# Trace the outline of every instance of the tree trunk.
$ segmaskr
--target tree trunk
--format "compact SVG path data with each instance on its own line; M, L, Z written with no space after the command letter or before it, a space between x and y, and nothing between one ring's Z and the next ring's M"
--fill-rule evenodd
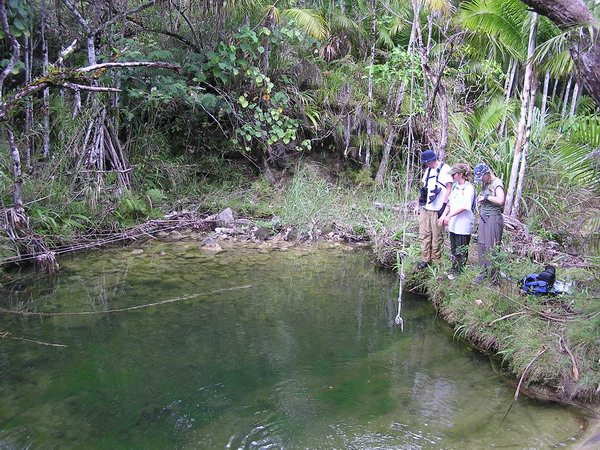
M546 114L548 95L550 80L550 72L546 70L544 81L542 97L541 114L543 116Z
M575 113L578 96L579 90L579 83L577 82L574 87L573 93L572 95L570 112L569 113L568 118L572 118L573 117Z
M561 103L561 123L565 120L569 103L569 99L571 92L571 87L573 79L573 78L574 77L570 76L564 91Z
M387 171L391 149L397 135L397 117L406 92L407 81L403 80L397 94L392 116L391 116L384 147L382 157L375 179L375 181L378 186L382 186Z
M525 137L525 130L532 81L533 77L533 66L532 59L535 48L535 34L537 22L537 14L533 12L531 22L528 49L526 69L524 77L523 88L521 95L521 107L513 160L508 188L506 197L504 213L509 216L513 216L512 211L515 192L517 183L518 173L523 144Z
M408 79L403 79L399 88L395 101L392 119L390 122L382 158L378 171L375 178L376 184L380 186L382 185L386 174L389 162L389 157L393 143L397 135L397 125L396 120L405 96L408 83ZM417 18L413 22L407 50L409 54L414 50L414 46L417 35L417 27L418 23Z
M19 151L14 138L14 135L10 127L7 127L8 140L12 155L13 163L13 199L14 209L19 213L23 213L24 210L21 192L22 185L22 181L21 160Z
M521 0L527 5L531 7L537 12L547 17L563 29L577 28L583 25L578 32L570 34L570 52L574 63L576 75L581 86L595 99L596 103L600 106L600 41L597 37L599 31L597 21L583 0Z
M43 90L43 104L42 113L43 117L42 124L42 156L43 160L47 160L50 153L50 118L49 113L50 107L49 98L50 92L48 87ZM41 40L42 60L43 66L42 73L44 76L48 75L49 59L48 43L46 37L47 19L46 0L41 0Z
M440 137L438 145L438 154L440 159L443 160L445 159L445 153L448 141L448 130L449 126L448 111L448 106L446 92L445 88L440 79L438 83L438 88L440 103ZM441 71L437 77L442 77Z
M513 88L516 71L517 71L518 61L514 59L511 59L509 64L508 75L504 86L505 98L505 105L509 104ZM498 133L501 137L504 133L505 128L506 124L507 116L506 112L503 116L503 118L498 130Z
M534 82L531 91L527 116L526 133L520 165L519 176L516 192L513 204L513 217L518 217L520 211L521 199L527 164L527 157L530 144L531 129L532 125L536 91L537 91L537 82Z
M377 21L376 8L377 0L371 0L371 4L372 18L370 38L371 38L370 62L369 67L368 92L368 108L366 120L366 131L367 133L365 159L363 165L366 168L370 168L371 158L371 146L372 124L373 94L373 83L374 71L375 53L376 41Z
M33 151L33 142L34 142L32 134L34 113L33 112L33 102L31 98L27 98L25 101L25 115L24 134L25 138L24 161L24 166L27 173L31 168L31 162ZM24 56L25 80L26 84L32 83L33 57L32 40L26 36L24 36L24 45L25 43Z
M3 85L4 81L11 72L14 67L19 60L20 56L20 45L18 41L11 31L8 21L6 9L6 0L0 0L0 21L5 34L5 39L7 38L11 45L11 56L5 68L0 73L0 100L3 96Z

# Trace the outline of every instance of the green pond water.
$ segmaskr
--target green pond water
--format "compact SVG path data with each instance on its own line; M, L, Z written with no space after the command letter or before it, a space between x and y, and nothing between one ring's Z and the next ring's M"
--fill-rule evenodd
M546 448L569 441L578 431L577 411L521 397L509 410L515 390L492 361L453 338L452 332L424 298L405 294L403 300L404 332L395 323L398 290L397 277L374 267L367 251L328 245L307 249L276 250L233 246L218 254L204 254L195 242L145 243L142 254L132 254L133 248L100 251L62 259L60 275L34 280L2 275L0 309L50 313L101 312L97 314L29 316L0 313L0 332L10 332L9 338L0 339L0 448L104 448L383 449ZM155 306L127 311L102 312L161 302Z

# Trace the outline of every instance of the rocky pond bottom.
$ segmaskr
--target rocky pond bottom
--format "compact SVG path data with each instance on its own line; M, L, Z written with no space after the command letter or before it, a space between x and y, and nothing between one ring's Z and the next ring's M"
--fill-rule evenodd
M8 333L0 342L0 448L409 448L546 448L576 441L582 422L577 411L521 397L513 404L514 390L495 363L453 338L452 332L424 298L406 295L403 300L404 332L395 323L398 287L395 275L375 269L364 250L331 244L308 248L225 247L221 252L204 252L197 243L184 241L165 243L155 241L138 248L121 248L62 259L60 275L23 281L20 276L2 278L1 309L46 315L0 313L0 333Z

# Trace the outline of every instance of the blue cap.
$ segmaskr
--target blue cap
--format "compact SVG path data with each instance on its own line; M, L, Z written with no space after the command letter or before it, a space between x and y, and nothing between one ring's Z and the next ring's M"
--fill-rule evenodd
M438 159L438 157L434 151L432 150L425 150L421 155L421 163L424 164Z
M490 168L484 163L480 163L475 166L474 171L473 170L475 182L481 182L483 177L486 173L490 172Z

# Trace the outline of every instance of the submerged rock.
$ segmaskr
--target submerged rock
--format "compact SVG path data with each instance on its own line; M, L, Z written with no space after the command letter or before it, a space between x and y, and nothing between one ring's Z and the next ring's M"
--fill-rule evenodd
M200 249L206 251L215 253L223 251L223 248L216 242L214 238L210 237L208 237L203 240L201 244Z
M254 235L257 239L261 240L265 240L269 238L270 234L270 230L266 227L264 226L260 226L255 232L254 230Z

